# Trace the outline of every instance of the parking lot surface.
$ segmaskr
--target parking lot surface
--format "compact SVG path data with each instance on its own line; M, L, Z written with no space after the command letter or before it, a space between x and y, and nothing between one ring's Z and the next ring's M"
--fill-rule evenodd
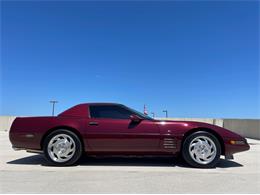
M168 157L158 158L153 157L147 158L121 158L117 157L103 158L83 157L78 166L66 167L48 167L43 156L22 151L13 151L8 139L8 132L0 131L0 193L260 193L260 141L256 140L248 139L251 147L250 151L239 153L234 155L235 159L232 161L221 160L215 169L197 169L189 167L177 159Z

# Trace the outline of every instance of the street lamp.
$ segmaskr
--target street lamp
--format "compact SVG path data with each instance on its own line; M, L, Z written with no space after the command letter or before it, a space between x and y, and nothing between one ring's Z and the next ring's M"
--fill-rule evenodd
M50 100L52 101L48 101L52 104L52 116L54 116L54 114L55 104L59 102L55 100Z
M168 117L168 111L167 110L163 110L163 113L164 111L167 119Z

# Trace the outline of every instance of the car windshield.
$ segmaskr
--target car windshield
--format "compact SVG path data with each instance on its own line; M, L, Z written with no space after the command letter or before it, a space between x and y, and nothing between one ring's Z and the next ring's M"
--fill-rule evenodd
M145 119L150 120L155 120L153 118L149 117L149 116L142 113L131 108L124 106L125 108L129 110L133 113L139 116L140 116Z

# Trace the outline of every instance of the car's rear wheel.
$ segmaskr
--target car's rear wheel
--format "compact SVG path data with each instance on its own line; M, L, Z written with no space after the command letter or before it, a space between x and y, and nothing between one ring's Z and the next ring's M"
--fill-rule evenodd
M64 166L75 164L81 156L82 152L82 145L80 140L76 134L68 130L62 129L58 129L60 130L56 130L48 135L45 139L43 144L43 148L46 159L53 165Z
M185 161L190 165L194 167L203 168L210 168L215 167L218 162L220 158L221 150L221 146L218 139L212 134L208 132L203 131L199 131L194 133L190 135L184 140L182 150L182 156Z

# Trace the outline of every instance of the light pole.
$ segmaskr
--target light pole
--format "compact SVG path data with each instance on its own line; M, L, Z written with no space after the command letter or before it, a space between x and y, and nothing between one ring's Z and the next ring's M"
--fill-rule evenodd
M54 114L55 104L59 102L55 100L50 100L52 101L48 101L52 104L52 116L54 116Z
M155 114L156 113L152 112L151 113L153 117L154 118L155 118Z
M168 111L167 110L163 110L163 113L164 111L167 119L168 117Z

